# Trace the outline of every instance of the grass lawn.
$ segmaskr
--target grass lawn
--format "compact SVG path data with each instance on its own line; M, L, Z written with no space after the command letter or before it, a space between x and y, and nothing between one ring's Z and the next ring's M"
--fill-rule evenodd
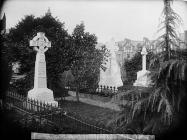
M119 112L109 109L96 106L87 104L86 103L71 101L63 101L62 106L62 108L66 111L71 115L72 115L78 119L79 119L87 123L94 125L110 130L112 129L112 124L110 124L110 121L116 118Z

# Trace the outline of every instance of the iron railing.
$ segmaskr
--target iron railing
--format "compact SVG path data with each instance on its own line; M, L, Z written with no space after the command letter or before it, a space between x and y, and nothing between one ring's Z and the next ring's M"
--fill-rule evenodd
M63 109L58 106L54 106L54 105L32 99L29 99L25 97L14 92L9 92L8 91L6 100L12 107L13 105L15 109L18 109L28 113L29 114L35 115L36 117L40 119L44 119L51 123L55 124L58 127L63 130L67 130L72 131L69 133L86 134L110 134L114 132L107 130L100 127L95 126L82 121L71 116L66 114L63 110Z

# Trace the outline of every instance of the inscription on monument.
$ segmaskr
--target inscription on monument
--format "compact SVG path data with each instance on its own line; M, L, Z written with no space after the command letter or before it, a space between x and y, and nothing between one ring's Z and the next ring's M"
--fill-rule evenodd
M38 80L38 88L46 88L47 84L46 79L45 81L45 77L39 77Z
M38 76L41 77L46 77L46 63L45 62L41 62L39 63Z
M44 53L39 52L41 53L39 53L40 56L39 61L41 62L45 62L45 57Z

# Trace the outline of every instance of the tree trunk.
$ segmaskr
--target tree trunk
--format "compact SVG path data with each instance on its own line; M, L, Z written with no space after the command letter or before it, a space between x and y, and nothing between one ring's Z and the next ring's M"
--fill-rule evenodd
M79 85L77 85L76 90L76 94L77 102L79 102Z
M125 64L125 62L123 62L121 68L120 67L121 77L124 85L125 84L126 84L128 80L127 75Z
M169 35L169 20L168 22L169 18L168 20L169 14L168 16L169 12L170 2L171 1L167 0L165 1L166 15L165 20L166 18L165 22L166 21L165 25L166 23L166 34L165 41L166 45L165 43L166 47L165 50L166 48L165 52L166 50L166 60L167 62L170 58L170 49L169 38L170 40Z

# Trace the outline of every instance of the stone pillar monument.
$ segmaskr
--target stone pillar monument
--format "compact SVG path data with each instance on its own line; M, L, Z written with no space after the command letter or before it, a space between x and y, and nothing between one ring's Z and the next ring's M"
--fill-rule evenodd
M137 72L137 79L133 85L134 86L139 86L146 87L150 86L151 82L150 75L149 77L150 71L147 71L146 68L146 59L147 51L145 46L143 46L141 54L142 54L142 70Z
M58 102L54 101L53 92L53 91L47 88L47 80L46 69L45 52L49 49L47 48L51 47L51 42L46 38L44 33L40 32L30 41L30 46L33 46L35 51L37 52L36 56L35 67L34 84L34 88L28 92L28 98L30 98L45 102L49 103L53 105L58 105Z

